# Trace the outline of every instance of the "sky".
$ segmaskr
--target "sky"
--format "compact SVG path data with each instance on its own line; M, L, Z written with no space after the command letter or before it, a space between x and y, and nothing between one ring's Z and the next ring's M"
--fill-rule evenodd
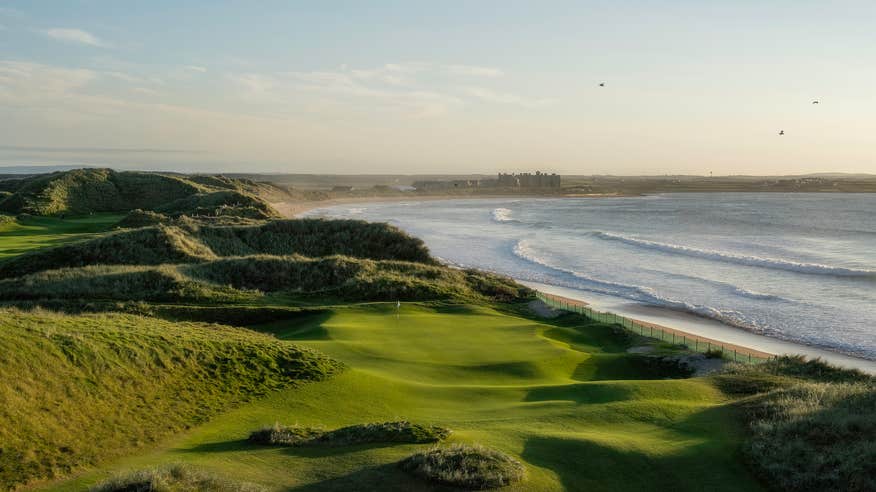
M662 175L667 174L798 174L818 172L876 173L876 1L809 0L541 1L195 1L0 1L0 166L80 164L120 168L203 172L368 173L488 173L539 169L570 174Z

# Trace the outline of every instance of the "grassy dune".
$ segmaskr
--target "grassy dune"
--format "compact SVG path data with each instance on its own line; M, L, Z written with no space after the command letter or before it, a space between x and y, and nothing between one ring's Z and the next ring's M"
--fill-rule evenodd
M166 263L192 263L224 257L259 255L301 255L315 257L338 255L380 260L398 260L435 265L422 241L386 224L373 224L362 221L329 221L318 219L274 221L248 226L201 226L196 224L186 227L162 225L119 231L86 240L49 248L51 238L40 242L27 237L40 232L31 228L22 228L17 235L24 238L18 249L9 250L21 255L0 264L0 278L20 276L45 270L92 265L154 265ZM40 218L35 223L45 223L46 232L56 230L55 234L74 224L92 224L86 219L62 221L57 219ZM4 237L0 241L0 252L5 242L15 248L15 241ZM97 222L93 230L107 229L107 222ZM0 225L14 232L16 225Z
M156 452L128 458L72 481L52 486L52 490L78 490L119 471L151 468L173 462L188 463L211 472L262 485L271 490L443 490L399 469L397 462L432 445L382 444L329 448L321 447L277 448L254 445L246 439L252 431L278 422L330 429L365 423L404 419L453 429L449 443L479 443L506 453L525 464L527 479L504 490L756 490L760 488L739 460L742 430L726 397L705 379L635 379L658 376L637 371L636 355L625 353L629 340L607 327L576 318L539 323L476 305L432 306L405 304L397 318L394 305L378 304L336 308L322 314L255 327L279 338L319 350L345 363L350 369L331 380L282 391L229 412L193 430Z
M220 176L187 176L130 171L120 172L109 169L77 169L69 171L39 175L18 180L3 181L4 192L0 197L0 212L11 214L25 213L44 216L81 215L104 212L126 212L135 209L155 210L174 215L213 215L225 214L263 219L279 216L261 196L275 200L286 193L284 189L265 183L225 178Z
M0 490L26 481L53 478L152 443L197 424L240 403L289 386L298 381L323 379L339 367L336 363L319 354L248 330L194 323L177 323L126 315L69 316L46 313L0 310L0 436Z

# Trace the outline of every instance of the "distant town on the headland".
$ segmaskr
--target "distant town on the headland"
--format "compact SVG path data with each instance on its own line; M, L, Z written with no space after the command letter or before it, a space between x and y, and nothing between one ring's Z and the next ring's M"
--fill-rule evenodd
M163 174L196 174L207 175L220 174L232 178L248 179L260 182L269 182L312 199L420 194L425 195L499 195L510 194L564 196L597 195L632 195L679 192L707 192L872 193L876 192L876 174L823 173L802 175L774 176L719 176L685 175L630 176L567 174L539 171L514 173L482 174L333 174L212 172L205 169L198 172L181 172L154 171ZM0 198L7 187L4 182L44 173L59 172L86 166L0 166Z
M513 174L499 173L497 178L479 179L428 180L413 181L412 187L417 190L429 191L438 190L491 188L555 189L561 188L561 176L555 173L548 174L537 171L533 173L527 173Z

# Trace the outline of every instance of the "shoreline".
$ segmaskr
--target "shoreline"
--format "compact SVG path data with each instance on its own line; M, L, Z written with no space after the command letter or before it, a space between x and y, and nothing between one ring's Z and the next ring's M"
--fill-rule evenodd
M475 195L451 195L390 196L350 197L331 198L324 200L309 200L272 202L268 203L285 218L295 218L306 212L316 209L331 207L341 205L350 205L374 203L399 202L413 201L418 202L456 200L520 199L521 198L536 199L615 198L645 196L643 195L617 194L574 194L568 195L508 194L486 195L481 194Z
M801 354L811 358L819 358L841 367L857 369L870 374L876 374L876 361L845 354L827 349L759 334L710 319L661 307L643 305L618 299L616 303L610 305L594 304L585 291L524 280L514 279L519 283L542 292L583 302L597 310L618 314L646 324L658 325L677 332L710 339L745 348L751 351L777 355ZM311 210L335 206L389 202L521 198L543 199L552 198L585 198L584 196L514 195L476 196L434 195L426 196L350 197L318 201L284 202L270 203L287 218L293 218ZM638 196L644 195L610 195L588 195L587 198L604 198Z
M861 358L822 348L755 333L714 320L666 308L621 301L617 304L610 306L593 305L589 300L585 291L516 279L517 282L541 292L582 302L600 311L621 315L645 324L653 324L695 337L706 338L730 345L743 347L752 351L776 355L787 355L800 354L812 358L818 358L835 365L846 368L857 369L870 374L876 374L876 361Z

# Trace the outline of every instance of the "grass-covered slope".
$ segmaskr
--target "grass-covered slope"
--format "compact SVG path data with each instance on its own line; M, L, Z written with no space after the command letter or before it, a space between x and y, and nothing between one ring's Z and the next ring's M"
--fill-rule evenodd
M64 485L53 484L52 490L78 491L119 471L146 469L181 461L206 471L284 491L333 491L370 490L416 492L451 490L406 472L398 463L415 453L427 451L432 444L385 443L336 446L274 447L248 441L252 430L280 423L327 430L378 422L405 420L452 429L448 444L479 444L506 454L526 468L523 480L500 490L515 491L755 491L761 488L742 462L740 450L745 431L727 397L705 379L664 379L665 375L649 371L636 361L643 356L626 352L632 341L606 326L572 316L541 322L502 313L482 305L437 305L404 304L397 315L395 302L334 308L310 316L256 327L283 340L314 348L344 363L349 369L327 381L275 393L216 418L154 453L126 458ZM468 477L488 476L490 470L473 469Z
M337 363L319 354L251 331L214 325L178 323L125 315L74 316L6 310L0 311L0 435L0 490L31 480L53 478L156 441L197 424L237 404L302 381L322 379L339 369Z
M0 264L0 279L52 269L93 265L154 265L168 263L193 263L222 257L266 254L271 255L301 255L311 257L338 255L379 260L397 260L430 264L436 264L421 240L411 237L393 226L356 221L334 221L318 219L278 220L255 225L233 226L200 226L196 224L183 224L183 227L160 225L116 232L105 236L52 248L36 249Z
M284 190L272 185L207 176L191 177L153 173L89 168L35 176L18 181L7 191L12 194L0 197L0 212L11 214L24 213L43 216L58 215L81 215L104 212L125 212L137 209L159 210L172 215L221 215L225 214L263 219L278 217L277 213L258 195L263 192L274 198Z
M876 378L860 372L831 366L819 360L808 360L798 356L784 356L757 366L736 366L715 378L719 386L730 394L749 397L741 401L742 415L750 426L749 437L743 449L748 463L762 479L776 490L789 491L876 491Z
M380 260L396 260L436 264L422 240L411 236L392 225L353 220L297 219L293 220L277 220L258 225L233 227L203 227L198 230L197 236L219 256L242 256L256 254L283 255L298 254L311 257L339 255Z
M0 279L0 301L34 301L57 300L180 302L201 303L237 303L256 300L268 293L281 292L311 298L316 296L353 300L377 300L490 299L504 301L526 296L528 291L506 279L482 273L461 271L440 266L398 261L378 261L337 256L310 258L299 256L260 256L226 258L186 265L132 266L106 266L100 265L42 271L19 277Z
M25 180L12 195L0 203L0 209L12 213L27 213L35 215L82 214L97 212L123 211L138 208L152 208L196 193L207 191L204 187L177 177L151 173L131 172L118 172L108 169L80 169L41 175Z
M0 278L15 277L41 271L66 267L77 267L93 265L155 265L165 263L190 263L215 258L214 253L190 234L180 228L164 226L157 226L131 231L115 232L88 240L54 247L34 250L0 264Z

